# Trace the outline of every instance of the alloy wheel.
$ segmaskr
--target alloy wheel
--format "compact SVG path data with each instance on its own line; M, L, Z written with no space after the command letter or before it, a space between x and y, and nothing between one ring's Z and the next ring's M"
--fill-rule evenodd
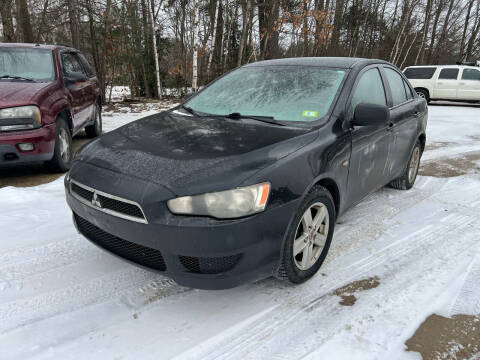
M66 130L62 128L61 128L59 132L59 148L61 157L64 162L68 162L70 158L70 143L68 139L68 135Z
M304 213L297 227L293 244L293 253L295 265L301 270L307 270L313 266L319 258L326 244L329 227L329 213L327 208L322 202L318 202L311 205Z
M414 150L410 161L408 175L408 181L412 184L415 179L418 170L420 158L420 150L418 146L416 146Z

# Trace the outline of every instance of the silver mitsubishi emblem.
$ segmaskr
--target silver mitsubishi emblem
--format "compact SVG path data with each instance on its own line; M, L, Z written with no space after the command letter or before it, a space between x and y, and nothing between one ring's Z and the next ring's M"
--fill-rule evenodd
M98 198L96 191L95 191L93 195L92 201L92 205L99 208L103 208L102 207L100 200Z

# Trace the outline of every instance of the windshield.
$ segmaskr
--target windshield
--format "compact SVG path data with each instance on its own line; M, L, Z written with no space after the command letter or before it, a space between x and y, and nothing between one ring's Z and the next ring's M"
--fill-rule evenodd
M25 78L41 82L51 81L55 79L55 75L53 57L52 51L44 49L19 48L7 47L0 47L0 77L6 77L7 76Z
M223 115L234 113L239 113L243 115L272 116L277 120L284 121L311 122L319 119L327 113L345 74L344 70L315 67L291 66L250 66L235 70L216 81L186 103L188 107L196 111L210 114Z

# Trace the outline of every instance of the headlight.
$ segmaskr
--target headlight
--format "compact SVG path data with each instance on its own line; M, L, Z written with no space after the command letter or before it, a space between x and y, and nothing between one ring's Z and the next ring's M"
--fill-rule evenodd
M23 106L0 109L0 131L7 131L22 130L35 129L41 127L41 114L40 109L36 106L32 105L30 106Z
M210 216L222 219L243 217L255 213L260 212L264 210L267 202L270 190L270 183L262 183L250 186L238 188L231 190L192 196L181 197L169 200L167 203L169 209L172 213Z

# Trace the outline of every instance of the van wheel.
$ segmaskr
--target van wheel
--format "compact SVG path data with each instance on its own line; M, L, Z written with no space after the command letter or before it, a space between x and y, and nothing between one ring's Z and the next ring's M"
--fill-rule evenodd
M407 166L403 174L398 178L392 181L389 185L393 188L401 190L408 190L413 187L415 181L417 176L421 157L422 153L421 146L420 142L417 140L411 155Z
M428 104L430 101L430 99L428 91L423 89L415 89L416 92L419 97L425 99L427 102Z
M52 160L48 161L47 165L52 171L63 172L68 171L71 165L72 160L73 156L72 139L71 134L66 122L62 117L58 117L56 121L56 132L54 154Z
M102 126L101 111L100 106L96 103L95 110L94 119L94 123L91 125L85 127L85 130L87 137L92 138L100 136L102 133Z
M312 277L319 269L327 255L333 234L335 222L335 209L332 197L328 190L321 186L316 186L306 197L301 204L295 217L289 228L284 246L280 269L277 275L282 278L286 278L293 283L301 283Z

